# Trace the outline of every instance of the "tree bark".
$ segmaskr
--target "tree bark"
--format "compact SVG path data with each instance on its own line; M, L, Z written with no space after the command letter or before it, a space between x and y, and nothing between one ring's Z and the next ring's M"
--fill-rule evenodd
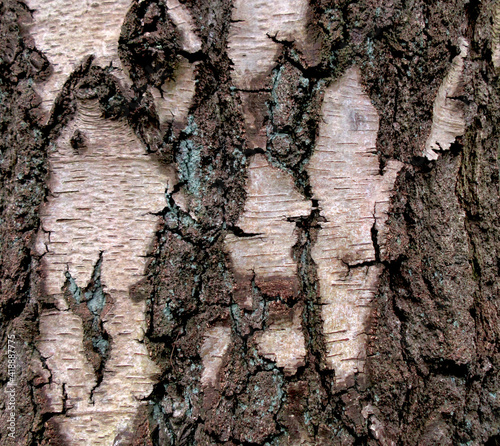
M499 169L500 165L500 7L494 2L369 2L286 0L270 3L253 0L120 0L79 3L68 0L0 0L0 40L1 197L0 254L2 349L2 445L500 445Z

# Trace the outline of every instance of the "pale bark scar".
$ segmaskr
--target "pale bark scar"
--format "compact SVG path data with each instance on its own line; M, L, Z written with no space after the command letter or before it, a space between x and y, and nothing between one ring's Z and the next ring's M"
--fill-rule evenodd
M313 192L326 222L322 222L317 241L312 250L312 257L317 267L326 350L325 366L335 371L337 385L345 385L347 377L364 371L367 335L366 326L382 267L377 261L372 231L375 224L379 229L376 243L383 247L385 234L382 229L386 220L391 190L402 163L391 161L387 164L384 175L380 175L378 158L375 147L379 124L378 114L362 86L360 73L357 68L351 68L338 80L327 89L322 109L322 118L316 147L307 167Z
M51 372L52 382L45 386L46 411L56 413L55 418L68 445L112 445L119 434L130 430L138 410L152 390L158 368L150 358L143 340L145 331L145 302L130 299L129 289L144 277L148 251L152 243L159 220L156 214L166 206L165 193L168 185L172 186L177 180L172 167L165 167L146 154L145 148L125 120L107 120L103 118L98 101L78 98L76 114L49 149L50 194L41 211L41 228L36 245L41 261L44 294L55 302L57 308L41 313L38 348ZM131 85L118 56L118 44L122 24L131 3L127 0L76 3L69 0L30 0L27 5L35 11L31 32L39 49L46 54L53 68L51 76L37 87L47 118L56 98L69 76L87 56L94 55L94 64L104 67L112 65L112 74L126 86ZM63 287L68 277L83 289L90 280L94 266L102 252L101 280L105 292L111 296L113 305L103 318L103 324L112 341L102 380L99 385L84 350L82 320L71 311L63 295ZM162 117L172 106L172 113L180 123L184 120L194 92L194 69L187 67L179 87L172 86L173 93L155 99ZM198 52L202 44L194 33L192 20L185 7L175 0L168 0L167 5L172 19L180 31L186 51ZM174 110L173 102L181 102Z
M157 368L150 358L143 341L146 328L145 317L145 302L130 299L129 288L143 278L148 251L159 219L152 213L161 211L165 204L165 188L172 176L146 154L143 145L125 121L103 120L97 100L78 100L76 117L64 128L49 155L50 177L50 197L41 212L42 235L49 233L49 239L44 241L41 264L44 275L44 290L46 295L53 298L58 309L42 313L40 319L40 336L38 347L52 373L54 386L47 392L49 400L60 401L63 390L66 394L65 413L57 418L64 436L73 444L111 445L120 430L129 428L141 402L151 392ZM113 306L104 318L104 327L112 339L110 356L106 363L102 382L97 389L93 370L84 354L82 321L68 309L68 303L62 295L62 289L66 280L65 273L69 273L78 286L82 288L89 282L94 264L102 251L102 279L105 292L111 295ZM70 141L76 128L85 135L87 147L83 155L75 154ZM61 412L61 405L55 405L53 412Z
M375 230L380 254L384 254L385 223L389 206L390 192L401 164L389 161L384 175L380 175L378 158L375 151L379 117L368 96L362 89L360 71L351 68L343 77L327 89L323 105L317 145L307 167L314 200L318 200L321 216L325 218L311 253L318 272L322 321L326 345L325 367L335 370L337 385L345 385L347 377L364 371L367 338L366 327L382 266L377 262L372 234ZM293 186L291 176L268 164L265 156L257 155L250 159L247 187L247 202L238 223L239 228L251 236L241 237L231 234L225 240L239 282L253 280L265 294L285 300L299 289L296 263L290 254L297 238L291 218L304 217L310 214L312 207ZM268 84L280 46L278 40L295 41L300 47L307 39L307 2L297 0L272 3L237 0L233 12L233 24L229 34L228 53L234 64L233 81L241 93L249 148L265 148L267 136L262 126L267 112L265 106ZM255 337L260 354L275 361L288 374L293 374L303 363L306 353L301 319L294 316L268 327ZM252 304L249 286L239 284L234 297L240 306L250 309Z
M457 99L463 89L463 77L464 63L468 53L468 43L465 38L461 38L459 43L460 53L453 58L450 69L438 90L437 94L433 107L433 117L430 135L426 142L424 155L429 159L434 160L438 158L438 152L448 150L457 137L463 135L465 131L464 104L461 100Z
M242 291L234 296L241 308L251 309L253 304L249 289L253 279L260 290L269 296L285 299L296 296L298 289L297 265L292 256L292 248L298 240L294 222L286 219L307 216L311 211L311 202L307 200L295 189L292 177L279 169L271 166L263 155L255 155L250 160L246 190L247 196L244 210L238 221L238 227L250 236L242 237L231 234L227 235L225 242L235 272L240 282L247 282L240 285ZM284 368L288 374L294 374L298 366L303 365L306 353L304 336L302 330L301 315L295 315L285 322L272 324L263 334L257 335L255 339L260 353L264 356L275 360L278 366Z

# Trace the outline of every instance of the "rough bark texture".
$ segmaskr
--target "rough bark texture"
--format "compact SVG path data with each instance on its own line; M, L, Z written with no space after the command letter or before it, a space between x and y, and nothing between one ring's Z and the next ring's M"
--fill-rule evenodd
M60 419L71 419L75 401L57 373L57 360L43 349L44 333L50 332L43 315L62 311L54 292L47 292L47 259L39 247L55 241L43 239L43 218L54 199L53 153L62 137L72 157L88 158L93 139L79 128L85 106L92 105L92 116L141 146L141 157L170 168L164 209L149 208L159 226L149 236L153 243L132 285L116 298L103 299L114 278L106 270L107 254L96 243L82 283L68 266L67 282L59 273L61 299L66 299L68 316L83 334L81 358L89 364L90 388L104 381L114 350L103 301L112 305L121 299L147 310L144 343L157 366L153 391L130 412L131 422L109 433L108 444L153 445L492 445L500 444L500 260L499 170L500 160L499 6L493 2L358 1L285 2L273 12L292 18L280 35L264 2L252 13L256 23L273 32L256 38L257 47L270 43L260 69L245 75L238 64L237 31L244 29L244 8L261 3L224 0L134 1L125 10L119 39L113 43L117 55L82 53L68 65L51 66L29 31L31 11L16 0L0 0L0 89L1 167L0 284L2 413L0 427L1 444L78 444ZM370 218L356 237L348 235L335 252L338 271L324 273L325 233L346 212L326 200L346 198L320 189L326 181L343 188L342 180L315 179L313 171L336 161L317 159L324 146L328 98L352 81L355 72L360 81L345 94L358 89L378 127L367 122L366 112L350 115L349 129L369 130L377 140L358 148L370 174L352 174L353 187L365 181L375 189L391 171L394 178L383 187L394 190L389 209L385 194L371 216L359 211L359 218ZM368 307L356 323L363 329L355 366L346 370L325 361L334 339L325 336L328 314L324 277L342 272L343 284L355 294L366 285ZM16 337L16 439L8 437L8 334ZM55 83L52 70L57 74L57 92L51 92L52 113L34 91ZM287 205L274 215L277 190L287 197ZM342 249L368 238L368 249ZM110 59L118 62L125 72L105 68ZM266 211L262 222L251 220L256 209Z

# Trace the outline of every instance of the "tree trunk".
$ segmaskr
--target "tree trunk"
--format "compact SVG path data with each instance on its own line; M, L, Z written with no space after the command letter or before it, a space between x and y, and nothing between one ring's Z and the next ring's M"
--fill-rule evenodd
M3 410L0 436L3 445L500 445L500 307L498 281L500 240L499 189L500 143L500 8L495 2L361 2L290 0L263 3L256 0L116 0L80 3L69 0L0 0L0 86L2 171L0 245Z

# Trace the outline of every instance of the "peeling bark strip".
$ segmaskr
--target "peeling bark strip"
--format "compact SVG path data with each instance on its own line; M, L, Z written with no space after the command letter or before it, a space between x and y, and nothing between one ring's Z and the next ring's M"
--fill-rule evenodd
M318 199L321 214L327 221L321 225L317 241L312 250L312 258L317 265L327 354L324 365L335 370L337 384L344 384L348 376L358 372L363 372L366 355L367 324L371 309L371 302L377 289L381 266L375 263L377 259L374 243L383 246L384 240L372 240L372 228L376 225L383 228L392 187L401 164L390 160L382 177L379 173L379 162L375 150L379 119L376 111L367 95L362 89L360 74L356 68L352 68L326 91L322 112L323 118L320 126L318 143L307 167L314 198Z
M434 160L438 158L438 151L448 150L457 137L463 135L465 131L464 108L464 103L457 98L463 88L463 77L464 61L467 56L469 44L465 39L461 38L459 43L460 53L454 57L450 70L439 89L433 107L433 118L431 132L426 143L425 152L425 156L429 159Z
M490 44L492 51L492 61L495 68L498 69L500 66L500 3L496 3L495 7L493 11L493 19L492 38Z

